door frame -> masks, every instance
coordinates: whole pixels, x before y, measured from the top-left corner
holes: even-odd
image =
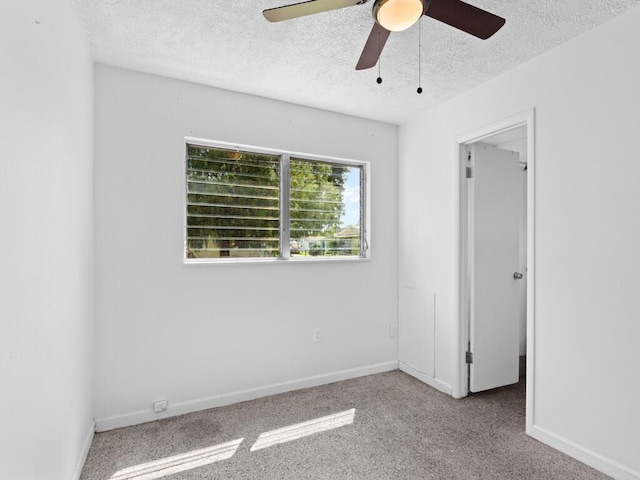
[[[469,395],[468,382],[468,370],[465,358],[470,335],[470,294],[471,288],[470,263],[472,259],[470,255],[469,218],[469,203],[466,174],[466,160],[465,150],[468,145],[515,128],[526,126],[527,134],[527,293],[527,341],[526,350],[527,354],[526,369],[526,430],[529,434],[534,423],[533,410],[535,382],[535,252],[535,131],[534,126],[535,110],[531,109],[505,119],[460,135],[456,139],[459,167],[459,214],[458,289],[458,322],[453,323],[457,329],[457,343],[455,364],[458,381],[453,384],[453,396],[458,399]]]

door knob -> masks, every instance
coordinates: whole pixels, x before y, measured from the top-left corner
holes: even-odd
[[[523,278],[523,274],[519,272],[515,272],[513,275],[513,278],[516,279],[521,279]]]

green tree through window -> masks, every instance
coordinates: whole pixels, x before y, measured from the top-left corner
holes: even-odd
[[[287,255],[360,255],[360,225],[343,226],[341,221],[345,213],[345,181],[354,169],[359,183],[361,167],[336,163],[294,158],[284,163],[284,156],[231,150],[187,144],[186,180],[187,184],[187,229],[186,258],[223,258],[278,257],[282,252],[281,209],[287,209],[289,219],[290,243],[287,247]],[[281,185],[283,180],[283,164],[288,165],[289,173],[288,195],[286,205],[281,205]]]

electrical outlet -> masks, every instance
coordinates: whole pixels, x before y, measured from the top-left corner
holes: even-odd
[[[318,343],[321,341],[322,331],[321,333],[321,328],[314,328],[313,333],[313,343]]]
[[[392,325],[389,325],[389,336],[392,337],[396,337],[398,333],[398,326],[394,324],[390,324]]]
[[[168,406],[168,401],[166,400],[160,400],[162,401],[157,401],[153,402],[153,412],[158,413],[166,410]]]

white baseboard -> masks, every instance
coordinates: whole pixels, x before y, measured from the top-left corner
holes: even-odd
[[[398,369],[398,361],[392,361],[373,365],[323,374],[285,382],[205,398],[170,404],[168,409],[161,413],[154,413],[151,409],[96,419],[96,431],[101,432],[123,427],[130,426],[193,412],[228,405],[290,391],[322,385],[364,376]]]
[[[440,391],[449,395],[452,395],[452,386],[435,378],[430,376],[423,372],[403,362],[399,362],[399,369],[404,372],[420,380],[430,386]]]
[[[532,427],[528,429],[527,434],[539,441],[576,459],[581,462],[594,468],[618,480],[640,480],[640,473],[613,460],[588,449],[581,445],[575,443],[534,424]]]
[[[91,422],[89,429],[85,438],[84,444],[79,456],[72,474],[71,480],[79,480],[81,475],[82,470],[85,464],[93,439],[96,428],[95,422]]]

